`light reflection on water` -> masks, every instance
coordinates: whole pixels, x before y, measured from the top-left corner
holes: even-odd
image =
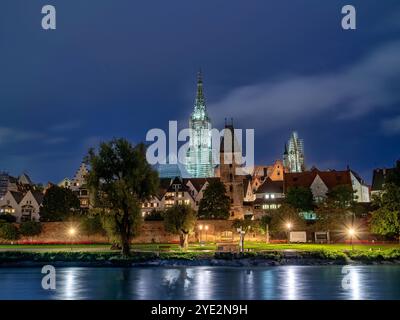
[[[321,299],[400,299],[400,266],[346,266],[346,271],[340,266],[278,266],[280,267],[246,268],[207,267],[191,267],[163,268],[152,267],[142,268],[57,268],[57,289],[53,291],[46,291],[41,289],[42,274],[38,268],[0,268],[0,299],[189,299],[200,300],[209,299],[213,300],[222,299],[259,299],[264,300],[283,299],[288,300]]]

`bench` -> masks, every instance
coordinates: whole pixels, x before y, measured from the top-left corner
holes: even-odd
[[[238,250],[238,244],[234,243],[236,244],[217,244],[217,251],[220,252],[237,252]]]

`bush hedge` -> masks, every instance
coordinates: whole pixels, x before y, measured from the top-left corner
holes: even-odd
[[[40,234],[42,230],[42,226],[40,222],[31,221],[27,221],[22,223],[21,224],[19,230],[20,234],[26,236],[35,236]]]
[[[0,224],[0,238],[7,240],[16,240],[19,238],[19,234],[18,229],[16,226],[11,223],[4,223]]]

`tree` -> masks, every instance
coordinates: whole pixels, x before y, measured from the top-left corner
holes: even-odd
[[[314,206],[313,199],[313,195],[310,189],[309,188],[301,187],[294,187],[289,189],[286,195],[285,200],[286,204],[290,205],[293,208],[299,211],[308,211],[313,210]]]
[[[42,227],[40,222],[31,221],[27,221],[22,223],[21,223],[19,231],[21,235],[28,236],[35,236],[40,234],[42,230]]]
[[[164,215],[164,224],[166,231],[175,234],[179,235],[180,239],[180,245],[182,249],[186,250],[188,246],[188,237],[190,233],[194,230],[197,218],[195,211],[191,207],[187,205],[179,205],[177,204],[167,209]]]
[[[266,243],[269,243],[270,239],[270,237],[269,230],[272,219],[271,215],[267,214],[262,216],[259,222],[259,226],[261,231],[266,234]]]
[[[270,225],[271,231],[278,232],[288,231],[288,224],[291,224],[290,230],[302,230],[307,226],[304,219],[295,208],[287,204],[282,204],[278,209],[277,208],[272,216]]]
[[[393,183],[386,183],[382,195],[379,197],[374,199],[375,201],[375,206],[379,208],[372,212],[370,223],[371,227],[371,231],[378,234],[386,236],[390,236],[399,235],[399,242],[400,240],[400,187]]]
[[[118,234],[113,235],[118,239],[122,249],[122,254],[127,257],[130,253],[130,243],[133,237],[137,234],[141,222],[140,209],[140,204],[155,194],[158,187],[158,174],[152,168],[146,159],[145,148],[144,144],[139,144],[134,147],[126,139],[114,139],[110,141],[101,143],[97,151],[92,148],[89,151],[86,161],[90,168],[87,179],[87,183],[94,196],[94,205],[100,214],[108,216],[105,218],[111,225],[110,229]]]
[[[373,212],[371,219],[371,231],[374,233],[387,236],[394,236],[400,234],[400,224],[399,213],[395,211],[390,210],[386,207],[382,207]]]
[[[335,205],[332,205],[332,202],[326,201],[327,202],[320,203],[317,208],[315,213],[317,218],[314,227],[316,231],[325,231],[329,233],[334,232],[343,232],[343,226],[345,226],[347,221],[346,220],[349,215],[349,211],[343,208],[340,208]]]
[[[77,196],[73,192],[73,191],[67,188],[63,188],[56,185],[51,185],[47,190],[44,196],[42,204],[43,204],[40,210],[41,221],[62,221],[64,220],[80,209],[80,202]]]
[[[18,229],[14,224],[10,223],[1,223],[0,226],[0,238],[8,240],[17,240],[19,237],[19,233]]]
[[[333,188],[327,193],[327,197],[330,202],[330,205],[337,208],[341,208],[343,209],[347,208],[351,208],[354,206],[355,202],[355,195],[354,197],[355,192],[352,188],[351,186],[345,185],[338,185]]]
[[[230,202],[230,198],[226,193],[225,185],[219,180],[211,180],[208,185],[204,192],[203,197],[200,201],[198,214],[200,218],[223,219],[229,219]]]

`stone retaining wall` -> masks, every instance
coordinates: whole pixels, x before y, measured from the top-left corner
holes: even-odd
[[[32,237],[22,237],[18,240],[23,243],[30,242],[45,242],[49,243],[60,242],[85,242],[104,243],[109,241],[106,236],[98,235],[94,235],[88,236],[79,231],[79,225],[66,222],[48,222],[42,224],[42,234]],[[194,232],[190,235],[189,242],[208,241],[217,242],[228,241],[238,241],[239,237],[237,233],[232,227],[232,221],[226,220],[199,220]],[[133,240],[134,243],[167,243],[179,241],[179,236],[170,234],[166,232],[162,221],[147,221],[142,224],[140,235]],[[265,241],[265,235],[255,232],[251,232],[246,235],[246,240],[261,241]],[[78,232],[72,237],[68,231],[73,227]],[[11,241],[2,241],[6,243]]]

